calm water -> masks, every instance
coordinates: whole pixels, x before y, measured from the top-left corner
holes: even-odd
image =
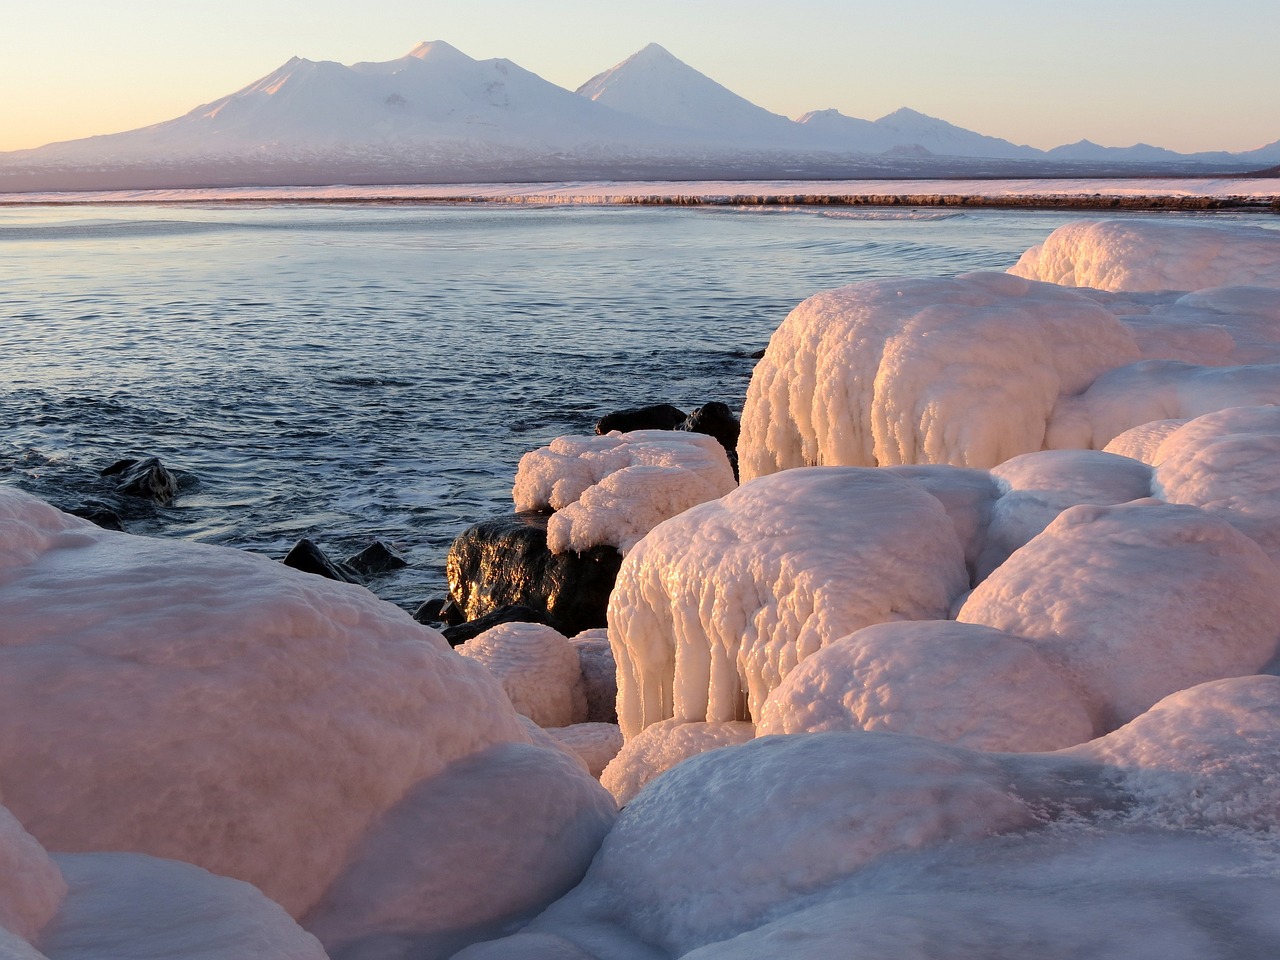
[[[124,456],[155,455],[184,474],[178,501],[129,523],[130,532],[229,544],[280,558],[299,537],[310,536],[339,558],[380,537],[400,545],[414,566],[371,583],[375,592],[407,607],[443,591],[443,557],[452,538],[473,520],[510,509],[510,486],[520,454],[564,433],[587,432],[603,412],[643,403],[672,402],[686,410],[713,399],[739,409],[757,350],[789,310],[811,292],[870,277],[1002,270],[1072,214],[1017,212],[740,211],[727,209],[300,206],[245,206],[0,208],[0,479],[69,508],[100,494],[99,469]]]

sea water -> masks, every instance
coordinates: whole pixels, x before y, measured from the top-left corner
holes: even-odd
[[[451,539],[477,519],[511,510],[510,487],[520,455],[566,433],[587,433],[604,412],[663,401],[688,410],[715,399],[739,410],[757,351],[792,307],[817,291],[869,278],[1005,270],[1025,250],[1077,215],[1068,212],[446,205],[234,204],[0,207],[0,483],[13,484],[67,509],[83,505],[110,488],[98,472],[121,457],[157,456],[182,477],[181,493],[171,505],[129,514],[129,532],[225,544],[279,558],[304,535],[338,559],[380,538],[398,546],[412,566],[369,583],[374,592],[409,609],[444,590],[443,560]]]

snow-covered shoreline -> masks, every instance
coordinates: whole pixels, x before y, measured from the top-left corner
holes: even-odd
[[[64,191],[0,194],[0,205],[209,203],[222,202],[357,203],[423,203],[462,202],[531,205],[552,204],[609,205],[613,204],[874,205],[953,206],[1067,206],[1076,208],[1253,209],[1280,211],[1280,178],[1129,178],[1119,179],[758,180],[728,181],[625,181],[302,186],[290,187],[221,187],[144,190]]]

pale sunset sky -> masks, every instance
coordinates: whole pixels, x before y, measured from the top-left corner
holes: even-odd
[[[849,115],[873,120],[904,105],[986,134],[1046,149],[1085,138],[1114,147],[1146,142],[1182,151],[1251,149],[1280,138],[1280,4],[1272,0],[1079,0],[1049,3],[1038,0],[788,0],[656,0],[616,3],[605,0],[308,0],[6,0],[0,20],[0,151],[130,129],[172,118],[251,83],[294,56],[343,62],[397,59],[422,40],[444,40],[476,59],[504,57],[570,90],[652,41],[747,99],[788,117],[831,106]]]

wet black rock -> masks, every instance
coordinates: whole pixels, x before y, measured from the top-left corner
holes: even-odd
[[[494,627],[506,623],[535,623],[544,624],[558,630],[560,626],[543,611],[534,609],[523,605],[508,605],[496,609],[481,617],[459,624],[447,626],[440,631],[451,646],[458,646]]]
[[[761,348],[758,350],[753,352],[748,355],[749,359],[759,360],[764,358],[766,352],[766,348]]]
[[[303,538],[292,547],[283,561],[285,565],[304,572],[343,582],[362,584],[363,580],[356,571],[343,562],[333,561],[310,539]]]
[[[170,504],[178,493],[178,480],[155,456],[141,459],[121,459],[101,471],[101,476],[112,478],[118,493],[149,500],[161,505]]]
[[[740,423],[725,403],[716,401],[705,404],[691,412],[679,429],[691,432],[697,432],[712,436],[723,446],[727,454],[736,480],[738,476],[737,446],[740,433]]]
[[[595,426],[595,433],[602,435],[614,431],[629,432],[634,430],[649,429],[669,430],[677,428],[686,419],[686,414],[678,408],[670,404],[657,404],[635,408],[630,408],[610,413],[599,419]]]
[[[90,521],[103,529],[125,532],[125,524],[119,512],[111,505],[95,500],[90,500],[81,505],[67,508],[66,512]]]
[[[451,600],[471,621],[507,605],[523,605],[544,613],[557,623],[557,629],[570,636],[589,628],[605,626],[608,599],[622,559],[614,547],[596,546],[583,553],[551,554],[546,539],[548,512],[529,511],[487,519],[464,531],[452,544],[445,562]]]
[[[457,625],[465,622],[465,618],[460,610],[447,598],[437,598],[429,599],[421,603],[412,614],[414,620],[420,623],[433,626],[438,624]]]
[[[377,540],[358,553],[345,559],[342,563],[364,577],[368,577],[406,567],[410,564],[392,545],[381,540]]]

